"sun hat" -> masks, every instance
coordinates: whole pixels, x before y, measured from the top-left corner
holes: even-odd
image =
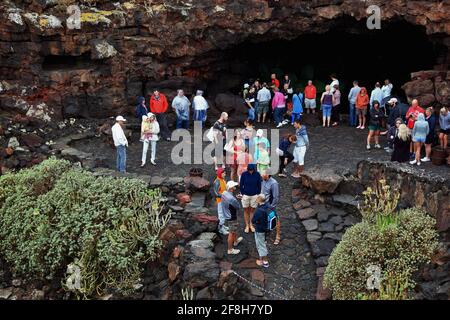
[[[229,190],[239,185],[237,182],[233,181],[228,181],[226,185],[226,189]]]

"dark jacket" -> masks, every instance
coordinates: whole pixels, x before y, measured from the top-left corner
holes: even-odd
[[[398,130],[396,126],[394,125],[395,126],[391,126],[389,130],[388,129],[387,138],[389,148],[393,149],[394,145],[393,145],[395,137],[397,136],[398,132]]]
[[[399,110],[399,116],[406,124],[407,118],[406,120],[406,115],[408,111],[409,107],[407,104],[403,103],[400,102],[397,106]]]
[[[149,112],[146,106],[145,105],[145,98],[143,97],[139,97],[138,100],[138,104],[136,108],[135,115],[138,119],[142,120],[142,116],[147,115]]]
[[[390,109],[388,120],[388,124],[392,127],[395,127],[396,119],[401,117],[400,112],[400,110],[397,104],[396,106]]]
[[[249,164],[247,168],[247,171],[242,174],[240,182],[240,190],[243,195],[252,196],[257,195],[261,193],[261,185],[262,179],[260,173],[256,171],[256,165],[254,164]],[[253,174],[249,173],[249,170],[253,170]]]
[[[288,152],[289,148],[291,144],[291,143],[287,137],[283,137],[285,138],[280,139],[279,149],[283,151],[284,153]]]
[[[375,108],[371,108],[370,111],[370,116],[369,125],[376,126],[380,125],[380,122],[384,115],[380,109],[376,110]]]
[[[270,211],[269,207],[265,204],[263,205],[258,207],[254,214],[252,221],[253,226],[254,225],[256,233],[263,233],[267,231],[268,222],[267,217],[267,216]]]
[[[436,118],[434,114],[432,114],[426,121],[428,122],[429,128],[429,132],[427,136],[427,140],[431,140],[434,139],[435,135],[436,123]]]
[[[395,137],[394,142],[394,152],[393,152],[391,157],[391,161],[404,162],[410,161],[409,160],[409,151],[411,140],[410,138],[405,141],[402,140],[397,137]]]

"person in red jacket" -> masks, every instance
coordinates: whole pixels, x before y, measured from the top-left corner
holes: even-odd
[[[305,104],[305,108],[306,110],[309,115],[310,111],[314,114],[315,113],[316,105],[316,98],[317,92],[316,88],[313,84],[312,80],[308,80],[308,84],[305,88],[304,92]]]
[[[280,81],[276,78],[276,74],[272,74],[271,76],[271,80],[272,86],[274,86],[279,89],[280,87]]]
[[[161,137],[165,140],[170,141],[170,132],[167,123],[166,113],[168,108],[168,102],[166,96],[155,89],[150,99],[150,111],[156,115],[157,121],[160,126]]]
[[[413,99],[415,100],[412,100],[411,106],[408,110],[406,114],[407,124],[408,128],[412,130],[414,128],[414,124],[417,119],[417,118],[420,113],[425,114],[425,113],[424,109],[420,107],[417,99]]]

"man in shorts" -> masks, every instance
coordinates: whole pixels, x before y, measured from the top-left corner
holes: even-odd
[[[256,169],[256,164],[248,164],[247,171],[242,174],[240,182],[240,189],[242,196],[242,205],[244,209],[245,229],[245,233],[250,233],[248,231],[255,232],[255,228],[252,224],[252,220],[254,212],[257,207],[257,203],[256,201],[257,197],[261,192],[261,187],[262,179],[260,173]]]
[[[226,186],[226,191],[223,192],[221,197],[222,211],[225,218],[225,225],[228,229],[228,237],[227,241],[228,245],[228,249],[227,253],[230,255],[235,255],[240,253],[240,250],[232,247],[237,245],[244,239],[241,237],[237,238],[237,231],[239,226],[237,218],[237,215],[240,209],[240,205],[233,193],[235,192],[238,183],[233,181],[229,181]]]
[[[313,114],[315,113],[316,105],[316,99],[317,91],[311,80],[310,81],[309,79],[308,84],[305,88],[304,92],[305,102],[305,110],[306,108],[308,114],[310,113],[310,109]]]
[[[256,109],[258,123],[260,123],[261,121],[261,115],[262,117],[262,121],[264,124],[265,123],[266,117],[269,110],[269,104],[272,97],[266,83],[263,83],[262,87],[263,88],[258,91],[257,96],[258,105]]]

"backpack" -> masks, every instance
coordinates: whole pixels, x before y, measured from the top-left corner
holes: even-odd
[[[267,231],[271,231],[275,229],[277,224],[277,216],[275,211],[270,211],[267,215],[267,225],[266,229]]]

